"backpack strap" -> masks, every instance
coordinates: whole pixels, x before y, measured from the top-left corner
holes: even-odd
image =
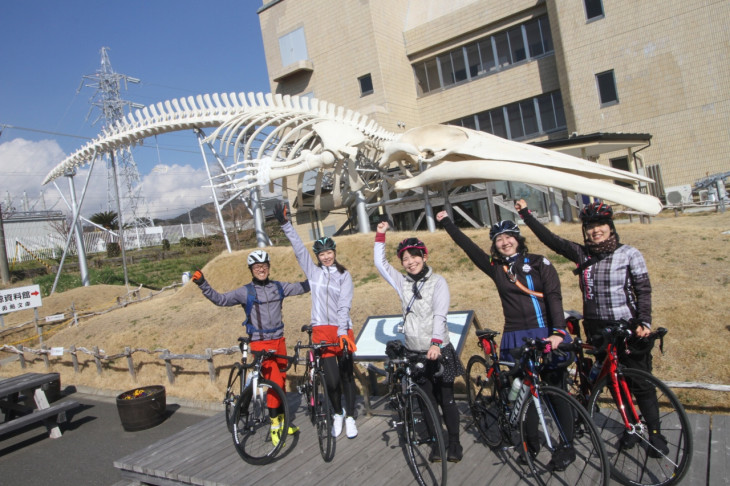
[[[247,301],[244,308],[246,316],[246,320],[241,325],[245,326],[248,334],[252,335],[256,332],[258,332],[262,338],[263,335],[273,333],[283,328],[284,326],[283,322],[278,326],[270,330],[265,330],[260,327],[260,324],[255,326],[251,320],[251,314],[254,304],[260,304],[257,298],[254,284],[251,282],[245,285],[247,291]],[[279,293],[280,303],[285,298],[283,287],[279,281],[274,281],[275,284]]]

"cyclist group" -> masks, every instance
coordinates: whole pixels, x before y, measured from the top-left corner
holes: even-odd
[[[219,306],[242,305],[246,312],[245,325],[250,336],[252,349],[274,349],[286,355],[281,308],[284,297],[312,292],[311,320],[314,342],[340,342],[340,348],[323,352],[322,360],[328,393],[334,412],[332,436],[339,436],[344,428],[348,438],[357,437],[352,356],[343,354],[343,349],[356,350],[350,316],[353,294],[352,276],[336,259],[336,246],[332,238],[322,238],[314,242],[316,264],[289,221],[286,207],[278,204],[275,213],[307,279],[299,284],[269,280],[270,260],[266,252],[256,249],[247,259],[253,282],[221,295],[209,285],[198,269],[191,278],[201,289],[204,296]],[[598,201],[581,209],[583,243],[574,243],[554,235],[530,213],[523,199],[514,204],[519,215],[539,239],[552,250],[576,263],[587,339],[597,345],[601,329],[611,322],[626,319],[637,323],[636,336],[643,337],[651,332],[651,288],[645,262],[638,249],[620,243],[610,206]],[[447,432],[447,461],[460,462],[463,453],[459,438],[459,412],[454,401],[453,380],[466,372],[450,341],[446,322],[450,298],[447,281],[427,265],[428,251],[425,244],[416,238],[406,238],[397,246],[397,255],[406,274],[390,266],[385,250],[385,236],[390,224],[381,221],[375,234],[374,263],[382,278],[395,289],[401,301],[406,349],[424,353],[427,361],[425,378],[420,384],[437,410],[440,406]],[[494,283],[501,300],[505,323],[501,344],[501,360],[514,361],[512,354],[521,346],[524,338],[543,338],[554,347],[571,339],[565,328],[560,283],[556,270],[544,256],[530,253],[518,226],[513,221],[501,221],[490,228],[491,249],[487,253],[460,231],[443,210],[436,217],[459,247]],[[651,445],[666,454],[667,443],[661,431],[656,395],[653,389],[635,391],[638,405],[649,427]],[[555,471],[564,470],[575,458],[575,453],[568,447],[554,451],[550,466]],[[553,386],[565,387],[565,366],[544,367],[541,378]],[[621,357],[624,366],[652,372],[651,352],[634,359],[626,354]],[[269,402],[272,441],[278,441],[278,428],[284,423],[278,403]],[[285,388],[285,377],[275,362],[264,368],[264,376]],[[536,455],[539,442],[528,437],[527,452]],[[572,435],[571,420],[564,420],[568,440]],[[436,451],[429,459],[435,462],[442,459]],[[443,364],[443,372],[438,372],[437,360]],[[292,426],[287,433],[295,433],[298,429]]]

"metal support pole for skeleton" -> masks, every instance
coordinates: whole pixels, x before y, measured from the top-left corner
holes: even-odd
[[[724,197],[726,193],[724,183],[724,178],[719,178],[716,182],[718,197],[718,206],[719,212],[725,213],[725,206]]]
[[[252,205],[252,209],[254,214],[254,224],[256,233],[257,247],[266,247],[270,241],[265,230],[265,218],[261,202],[259,186],[255,186],[250,191],[250,197]]]
[[[214,206],[228,252],[232,252],[221,210],[217,197],[215,188],[211,187],[213,198]],[[195,132],[198,138],[199,145],[209,181],[212,181],[211,173],[206,154],[203,146],[204,142],[202,133],[199,129],[195,129]]]
[[[79,224],[78,219],[76,223],[71,229],[74,233],[76,237],[77,252],[80,274],[83,286],[89,286],[90,284],[89,275],[83,237],[80,222]],[[68,178],[71,202],[74,214],[78,214],[80,210],[77,205],[74,180],[76,173],[75,169],[70,169],[64,175]]]
[[[571,207],[567,191],[562,190],[563,204],[563,210],[564,218],[563,218],[565,222],[573,222],[572,206]]]
[[[114,183],[115,196],[117,205],[120,246],[122,255],[123,270],[125,286],[129,289],[128,274],[126,262],[126,255],[124,233],[124,222],[121,203],[118,186],[118,177],[116,164],[113,150],[109,151],[110,163],[112,167]]]
[[[362,234],[366,234],[370,232],[370,226],[368,214],[366,206],[365,198],[362,191],[356,191],[355,195],[356,199],[356,208],[358,223],[358,232]]]
[[[78,209],[83,203],[93,170],[96,159],[96,154],[94,154],[91,159],[91,163],[88,175],[82,192],[80,201],[77,208],[73,212],[71,227],[72,228],[76,225],[80,216],[80,212]],[[71,239],[73,235],[73,231],[69,231],[64,249],[58,268],[51,291],[50,291],[49,295],[53,295],[57,286],[62,270],[66,255],[70,246]],[[125,268],[125,277],[126,275],[126,266]]]
[[[549,196],[549,210],[551,217],[552,222],[557,225],[561,225],[561,219],[559,213],[559,209],[556,200],[554,190],[552,187],[548,188]]]
[[[429,198],[428,191],[428,187],[424,185],[423,189],[424,201],[424,208],[426,219],[427,227],[428,231],[432,233],[436,231],[435,220],[432,207]],[[419,162],[419,170],[421,173],[425,170],[423,162]]]

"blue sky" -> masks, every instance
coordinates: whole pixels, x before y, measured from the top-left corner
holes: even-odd
[[[66,157],[99,133],[102,121],[92,124],[101,113],[95,107],[87,119],[95,89],[88,87],[79,88],[84,75],[93,75],[101,68],[101,47],[107,47],[113,71],[142,80],[121,93],[123,99],[146,105],[169,99],[218,92],[268,92],[269,86],[257,10],[263,2],[247,0],[131,0],[120,2],[97,0],[4,1],[0,14],[0,200],[5,210],[8,196],[17,210],[23,210],[23,191],[33,209],[66,209],[53,185],[40,186],[45,175]],[[144,145],[133,152],[142,180],[142,189],[150,215],[154,217],[175,216],[210,200],[210,190],[206,188],[204,165],[192,132],[179,132],[146,140]],[[98,162],[93,174],[102,181],[92,184],[82,210],[84,216],[106,209],[106,168]],[[79,196],[88,171],[81,171],[75,179]],[[67,193],[68,181],[58,179],[58,186]]]

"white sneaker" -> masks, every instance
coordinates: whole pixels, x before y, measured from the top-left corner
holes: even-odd
[[[341,434],[343,426],[344,416],[343,414],[333,414],[333,418],[332,435],[333,437],[337,437]]]
[[[353,417],[349,416],[345,420],[346,435],[350,439],[355,438],[358,434],[357,426]]]

